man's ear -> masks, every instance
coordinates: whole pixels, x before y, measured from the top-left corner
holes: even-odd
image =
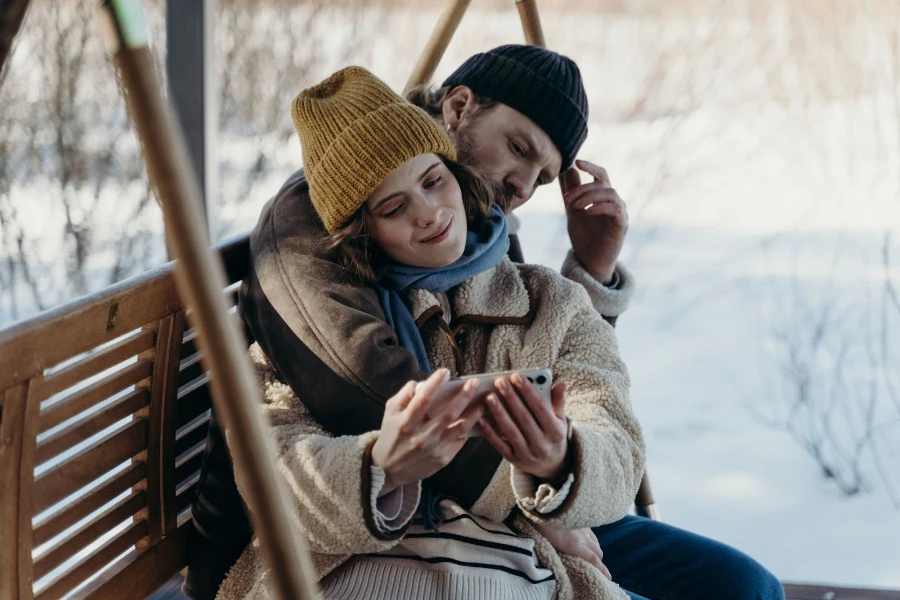
[[[449,127],[448,132],[452,133],[455,132],[463,121],[475,113],[477,108],[477,100],[475,94],[472,89],[466,86],[458,86],[449,91],[442,104],[442,118],[445,127]]]

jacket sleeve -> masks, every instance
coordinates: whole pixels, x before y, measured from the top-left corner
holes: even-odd
[[[607,286],[598,281],[587,272],[575,256],[573,251],[569,250],[560,271],[563,276],[581,285],[585,288],[595,309],[610,325],[615,326],[617,319],[628,309],[634,294],[636,286],[633,274],[620,263],[616,263],[615,278],[615,285]]]
[[[623,518],[629,511],[643,475],[645,454],[644,439],[638,422],[632,410],[629,398],[630,383],[626,368],[620,356],[613,328],[587,305],[575,313],[569,324],[552,367],[554,380],[567,382],[566,412],[572,421],[572,433],[570,438],[573,480],[568,495],[559,508],[547,514],[539,514],[519,504],[527,516],[534,521],[566,529],[603,525]]]
[[[263,409],[270,425],[277,452],[277,470],[286,483],[296,509],[293,513],[313,552],[329,554],[358,554],[386,550],[395,545],[405,532],[406,526],[387,532],[378,527],[373,514],[371,448],[378,435],[374,431],[358,436],[335,437],[326,432],[312,417],[289,387],[277,379],[275,372],[257,344],[249,350],[263,397]],[[239,490],[243,493],[247,485],[242,470],[236,464],[235,475]],[[403,489],[404,494],[418,504],[419,488],[418,484]]]

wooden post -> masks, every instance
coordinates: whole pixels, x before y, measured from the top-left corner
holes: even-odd
[[[0,390],[0,468],[0,531],[4,541],[0,548],[0,600],[33,600],[32,559],[32,492],[34,480],[35,448],[38,424],[39,402],[34,400],[31,392],[30,379],[6,390]]]
[[[231,449],[237,468],[245,470],[250,514],[266,561],[271,570],[274,593],[283,600],[310,600],[317,597],[315,573],[306,550],[305,540],[290,513],[294,508],[277,473],[275,448],[259,408],[261,401],[246,351],[246,343],[230,318],[222,291],[226,284],[222,263],[209,248],[202,215],[199,184],[192,170],[184,140],[170,107],[163,96],[147,45],[147,32],[141,0],[104,0],[105,34],[121,78],[129,110],[141,142],[151,181],[162,204],[168,242],[177,259],[175,274],[178,289],[192,310],[191,321],[197,328],[205,366],[211,370],[211,384],[215,409],[233,435]]]
[[[468,7],[470,0],[453,0],[439,20],[409,79],[403,92],[404,97],[413,88],[419,85],[429,83]]]
[[[523,28],[526,44],[535,46],[546,47],[546,43],[537,9],[536,0],[515,0],[516,7],[518,11]]]
[[[166,68],[169,94],[179,123],[183,131],[191,163],[200,183],[207,231],[212,231],[215,215],[210,211],[211,201],[217,190],[218,157],[215,151],[218,128],[218,108],[215,75],[215,62],[213,25],[216,12],[216,0],[166,0],[166,19],[167,43]]]

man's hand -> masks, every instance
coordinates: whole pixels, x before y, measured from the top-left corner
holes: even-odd
[[[585,528],[572,531],[557,529],[535,524],[538,530],[551,544],[558,552],[584,559],[595,567],[606,577],[611,580],[611,575],[606,566],[602,563],[603,553],[596,537],[591,529]]]
[[[561,176],[569,235],[575,255],[589,274],[601,283],[607,283],[612,280],[615,270],[615,264],[623,245],[628,226],[628,216],[625,204],[611,185],[606,169],[587,161],[577,160],[575,164],[580,169],[593,176],[594,181],[582,184],[578,170],[573,167]]]

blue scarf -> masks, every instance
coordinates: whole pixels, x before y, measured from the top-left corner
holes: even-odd
[[[416,267],[390,261],[381,273],[375,287],[388,324],[397,332],[400,345],[409,350],[417,357],[420,370],[431,373],[432,369],[426,353],[425,346],[412,315],[401,297],[415,288],[444,293],[478,274],[495,266],[507,252],[509,244],[506,218],[499,206],[493,204],[489,218],[476,230],[467,232],[465,249],[461,257],[452,264],[442,268],[430,268]]]

